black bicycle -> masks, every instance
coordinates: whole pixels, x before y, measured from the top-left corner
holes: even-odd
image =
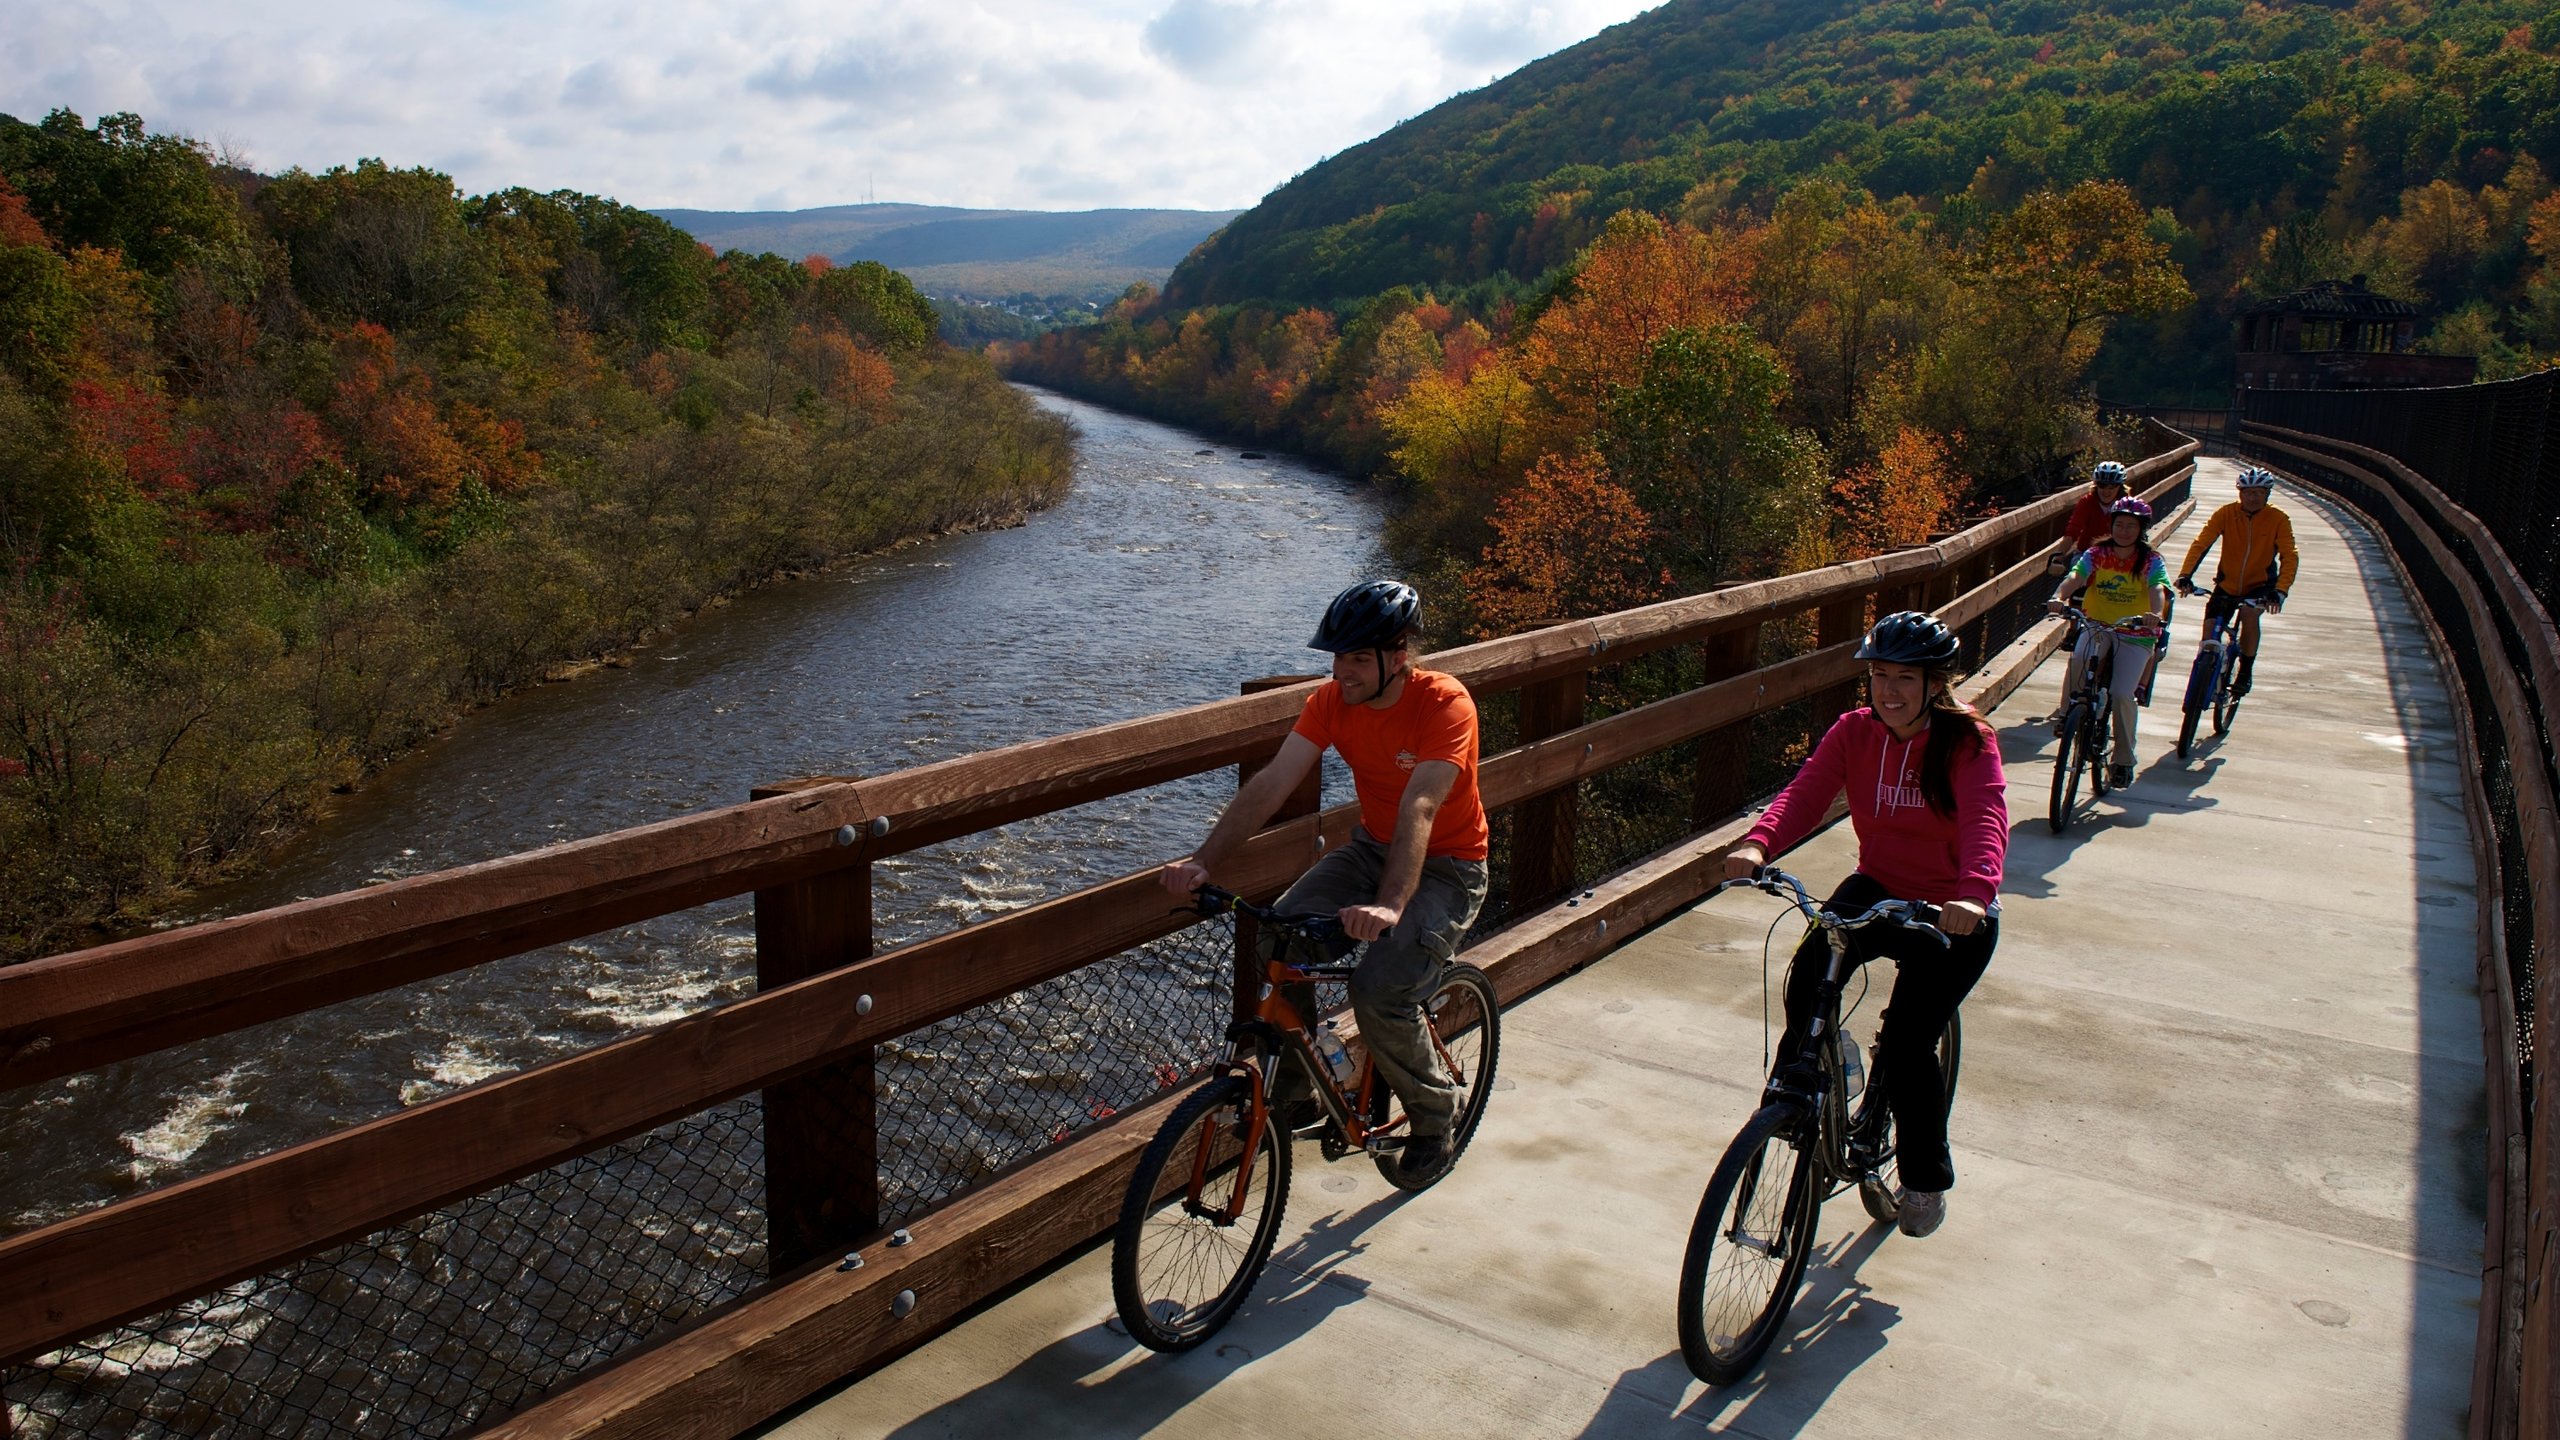
[[[1882,1224],[1898,1221],[1900,1189],[1893,1124],[1879,1086],[1863,1085],[1856,1044],[1845,1036],[1841,1001],[1850,973],[1846,932],[1882,922],[1924,931],[1946,946],[1934,906],[1888,899],[1851,918],[1822,909],[1795,876],[1765,866],[1754,880],[1728,880],[1718,890],[1746,885],[1789,900],[1828,938],[1830,962],[1819,991],[1805,1053],[1770,1074],[1759,1108],[1726,1149],[1704,1192],[1683,1259],[1677,1321],[1683,1354],[1693,1373],[1708,1384],[1727,1385],[1746,1377],[1776,1338],[1801,1281],[1814,1242],[1821,1203],[1854,1185],[1869,1216]],[[1962,1046],[1959,1022],[1952,1016],[1937,1048],[1951,1104]]]
[[[2175,753],[2182,759],[2188,758],[2204,715],[2210,712],[2214,737],[2226,735],[2234,723],[2242,697],[2233,690],[2240,657],[2239,638],[2240,610],[2259,611],[2266,607],[2266,600],[2247,596],[2210,620],[2192,666],[2183,701],[2183,715]],[[2190,583],[2181,588],[2192,595],[2206,593]]]
[[[2107,678],[2113,655],[2094,652],[2084,658],[2075,655],[2071,663],[2078,667],[2078,680],[2072,690],[2058,734],[2058,745],[2049,797],[2048,824],[2054,834],[2064,833],[2076,811],[2081,774],[2087,772],[2092,798],[2102,798],[2111,787],[2107,767],[2111,743],[2112,713]],[[2108,630],[2121,638],[2154,639],[2165,633],[2160,621],[2149,615],[2133,616],[2110,625],[2095,621],[2076,608],[2058,612],[2074,629],[2072,643],[2075,653],[2082,634],[2089,630]]]
[[[1224,1325],[1240,1307],[1272,1254],[1288,1193],[1292,1151],[1289,1132],[1271,1100],[1285,1062],[1302,1068],[1321,1111],[1321,1144],[1328,1162],[1356,1153],[1371,1156],[1388,1182],[1408,1191],[1426,1188],[1449,1173],[1479,1125],[1498,1061],[1500,1010],[1495,990],[1482,969],[1452,960],[1425,1008],[1437,1064],[1458,1090],[1444,1158],[1425,1171],[1405,1167],[1401,1151],[1411,1134],[1405,1114],[1364,1047],[1352,1051],[1316,1006],[1317,983],[1347,983],[1357,964],[1348,956],[1355,947],[1332,914],[1284,914],[1205,884],[1193,894],[1198,913],[1250,915],[1281,943],[1260,968],[1249,1017],[1230,1025],[1226,1052],[1196,1089],[1175,1108],[1137,1161],[1114,1233],[1112,1270],[1116,1309],[1132,1337],[1160,1352],[1191,1349]]]

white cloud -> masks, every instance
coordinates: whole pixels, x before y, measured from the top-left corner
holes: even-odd
[[[120,110],[227,147],[270,169],[348,164],[363,156],[448,170],[464,190],[574,188],[648,206],[789,208],[844,203],[871,189],[883,200],[996,207],[1244,206],[1306,167],[1436,103],[1638,13],[1646,0],[1097,0],[772,0],[735,11],[678,0],[380,0],[358,7],[331,0],[0,0],[0,110],[29,120],[64,105],[91,119]]]

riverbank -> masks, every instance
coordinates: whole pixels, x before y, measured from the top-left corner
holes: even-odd
[[[1078,429],[1072,488],[1022,525],[926,538],[847,560],[804,580],[747,588],[574,683],[524,685],[336,796],[234,878],[191,893],[169,918],[200,922],[439,871],[745,801],[756,786],[818,773],[876,775],[1233,695],[1242,680],[1306,667],[1306,632],[1330,594],[1369,571],[1380,510],[1368,489],[1278,456],[1253,462],[1193,435],[1041,392],[1015,392]],[[753,904],[743,896],[155,1055],[96,1078],[25,1088],[0,1102],[0,1229],[24,1228],[146,1185],[168,1185],[753,992],[756,972]],[[1213,775],[887,860],[873,869],[875,945],[884,948],[1150,865],[1204,830],[1233,781]]]
[[[458,718],[533,685],[606,670],[743,594],[932,538],[1014,526],[1066,496],[1073,465],[1073,426],[1000,381],[973,356],[917,366],[897,408],[858,430],[772,427],[696,432],[677,426],[561,459],[562,481],[521,494],[447,555],[382,572],[367,566],[337,577],[274,575],[225,546],[176,577],[231,594],[204,634],[142,656],[109,628],[62,607],[35,625],[1,607],[0,701],[29,746],[0,776],[0,843],[13,862],[0,882],[0,964],[101,942],[186,908],[199,891],[253,872],[373,774],[450,731]]]

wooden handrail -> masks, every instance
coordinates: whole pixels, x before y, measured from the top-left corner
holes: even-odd
[[[1277,743],[1304,699],[1302,684],[868,779],[811,781],[741,805],[518,856],[0,970],[0,1084],[21,1084],[722,897],[812,876],[1027,815],[1257,757]],[[0,1363],[12,1363],[792,1076],[1181,927],[1143,873],[891,951],[322,1138],[0,1241]],[[1434,663],[1493,693],[1858,597],[1903,590],[2058,521],[2067,495],[2044,500],[1937,544],[1444,652]],[[1487,806],[1501,808],[1839,684],[1856,671],[1852,645],[1838,643],[1488,757],[1481,775]],[[1239,884],[1275,891],[1352,824],[1347,807],[1265,830],[1239,859]],[[1956,599],[1949,613],[1972,619],[2042,566],[2038,555]],[[2145,463],[2152,479],[2172,484],[2193,445]]]
[[[790,793],[477,864],[0,968],[0,1089],[32,1084],[654,917],[1133,789],[1258,758],[1283,737],[1304,695],[1285,688],[1019,744],[863,781],[811,781]],[[1938,543],[1440,652],[1431,661],[1485,695],[1564,675],[1926,577],[2061,517],[2075,497],[2065,492],[2020,508]],[[2170,475],[2195,449],[2192,444],[2136,465],[2139,478]]]

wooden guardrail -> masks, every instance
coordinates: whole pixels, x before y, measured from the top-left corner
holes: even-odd
[[[1124,1115],[909,1226],[922,1243],[852,1273],[791,1266],[874,1238],[878,1221],[869,1064],[874,1046],[1179,929],[1147,871],[873,955],[868,867],[883,857],[1138,788],[1266,758],[1286,733],[1310,686],[1302,683],[883,776],[791,782],[743,805],[0,970],[0,1088],[52,1079],[738,894],[756,895],[760,993],[326,1136],[0,1240],[0,1365],[13,1365],[748,1093],[765,1092],[775,1284],[718,1319],[572,1387],[498,1433],[724,1434],[898,1348],[1099,1229],[1145,1123]],[[1918,548],[1490,641],[1431,657],[1482,696],[1519,692],[1522,742],[1480,766],[1487,808],[1539,806],[1540,825],[1570,833],[1576,782],[1674,745],[1704,739],[1692,811],[1710,819],[1737,809],[1751,720],[1806,698],[1846,699],[1859,668],[1851,653],[1869,612],[1928,605],[1965,627],[2037,584],[2073,496],[2066,492]],[[1497,940],[1506,999],[1590,958],[1705,883],[1678,864],[1515,926]],[[1583,690],[1593,669],[1683,645],[1706,650],[1708,683],[1598,720],[1583,720]],[[1352,806],[1281,820],[1243,847],[1231,883],[1270,895],[1350,830]],[[1523,845],[1512,876],[1515,895],[1560,895],[1572,881],[1570,847]],[[2159,431],[2162,452],[2135,466],[2136,485],[2154,495],[2183,494],[2196,446]],[[1814,615],[1818,649],[1760,665],[1761,628]],[[825,1088],[835,1133],[819,1136],[791,1097],[811,1085]],[[708,1409],[657,1403],[679,1389]]]
[[[2481,1440],[2560,1440],[2560,819],[2551,746],[2553,708],[2560,705],[2560,640],[2550,616],[2486,526],[2426,478],[2381,450],[2252,421],[2241,430],[2241,448],[2363,514],[2386,534],[2436,637],[2457,711],[2469,722],[2458,727],[2478,876],[2478,975],[2489,1098],[2488,1204],[2470,1433]],[[2520,1058],[2516,948],[2532,956],[2528,1061]],[[2486,787],[2485,737],[2497,740],[2512,793],[2512,817]]]

